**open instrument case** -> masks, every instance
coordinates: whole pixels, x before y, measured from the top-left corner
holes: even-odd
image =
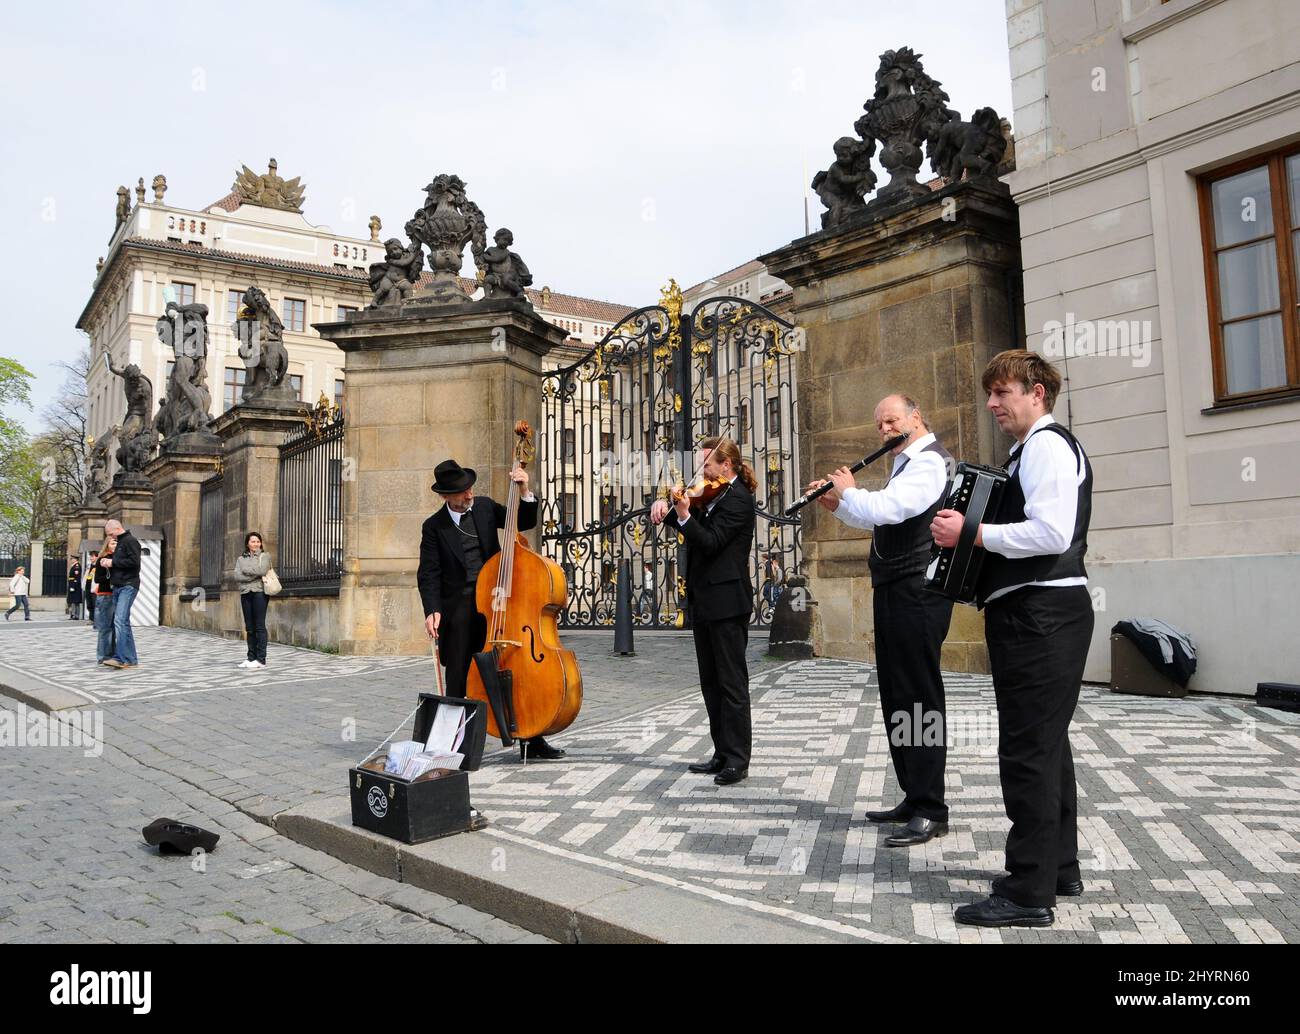
[[[353,825],[410,844],[415,844],[481,827],[484,823],[471,807],[469,797],[469,773],[480,767],[484,750],[487,728],[486,704],[481,701],[420,693],[412,738],[423,743],[428,738],[437,710],[443,707],[463,708],[470,712],[463,740],[458,750],[465,758],[459,770],[433,770],[411,781],[386,773],[382,770],[387,753],[378,754],[350,769],[349,786]]]

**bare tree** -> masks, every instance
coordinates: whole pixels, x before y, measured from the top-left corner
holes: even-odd
[[[87,442],[88,414],[87,381],[91,359],[88,349],[82,348],[72,362],[55,364],[65,371],[64,382],[57,397],[42,410],[43,427],[38,439],[43,482],[48,498],[46,505],[55,513],[75,508],[83,502],[86,478],[88,471],[90,446]]]

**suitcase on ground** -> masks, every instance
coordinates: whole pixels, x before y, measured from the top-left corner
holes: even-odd
[[[1187,696],[1188,690],[1152,667],[1133,642],[1124,635],[1113,633],[1110,638],[1111,648],[1111,692],[1157,697],[1180,698]]]

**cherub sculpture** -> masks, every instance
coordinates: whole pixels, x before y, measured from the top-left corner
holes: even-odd
[[[522,258],[517,254],[509,250],[514,240],[513,235],[509,229],[502,227],[494,235],[495,246],[487,248],[483,253],[485,273],[483,281],[486,298],[508,297],[526,298],[525,288],[532,284],[533,278]]]
[[[875,188],[876,176],[869,163],[875,149],[875,139],[860,140],[846,135],[835,142],[834,149],[836,160],[828,169],[817,173],[811,184],[828,210],[822,214],[822,228],[827,229],[841,225],[857,212],[866,210],[865,195]]]
[[[927,125],[927,153],[933,170],[950,184],[961,180],[964,173],[971,178],[993,175],[1006,150],[1006,141],[1002,133],[1000,118],[994,109],[986,107],[975,112],[970,123],[962,122],[958,112],[950,110],[936,113]]]
[[[424,265],[423,248],[416,242],[405,248],[399,238],[391,238],[385,242],[386,260],[371,264],[369,280],[373,293],[371,308],[380,308],[397,304],[410,295]]]

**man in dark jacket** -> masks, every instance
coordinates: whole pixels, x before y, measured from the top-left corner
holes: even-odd
[[[111,519],[104,524],[105,536],[116,536],[117,545],[111,557],[103,557],[97,562],[108,569],[112,591],[116,653],[102,662],[107,666],[119,669],[135,668],[139,663],[130,620],[130,612],[140,584],[141,547],[138,541],[117,519]]]
[[[712,758],[688,767],[697,774],[712,774],[717,785],[733,784],[747,778],[752,746],[749,685],[745,653],[754,598],[748,565],[756,527],[753,471],[743,462],[736,444],[728,439],[709,438],[701,442],[697,461],[706,479],[721,478],[731,484],[709,504],[692,510],[686,497],[676,501],[671,509],[665,500],[656,500],[649,515],[653,523],[665,522],[678,530],[687,542],[686,586],[702,693],[708,715],[714,750]]]
[[[466,697],[466,681],[473,655],[485,647],[487,632],[485,617],[476,609],[475,595],[478,576],[486,562],[501,551],[497,530],[506,526],[507,507],[487,497],[473,495],[476,472],[449,459],[437,465],[432,490],[444,498],[444,506],[423,523],[417,582],[424,610],[426,633],[438,637],[440,658],[446,669],[446,692],[448,696]],[[518,515],[518,530],[525,531],[537,526],[538,502],[529,488],[527,471],[519,467],[510,474],[522,494]],[[564,757],[565,752],[551,746],[540,736],[520,741],[521,755],[528,759],[552,760]]]

